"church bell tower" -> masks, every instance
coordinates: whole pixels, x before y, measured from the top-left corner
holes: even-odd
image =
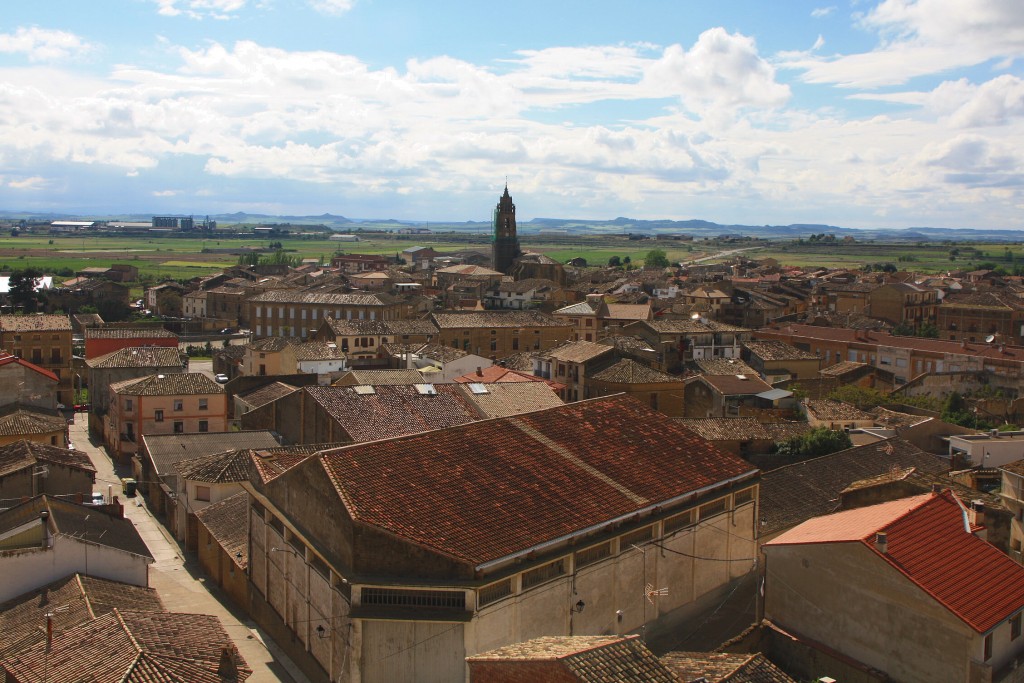
[[[515,206],[510,195],[506,184],[504,192],[495,208],[492,241],[492,269],[507,274],[513,265],[514,259],[521,255],[520,247],[516,229]]]

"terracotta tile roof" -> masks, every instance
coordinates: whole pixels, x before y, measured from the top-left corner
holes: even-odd
[[[754,335],[764,338],[770,338],[775,335],[789,336],[826,341],[880,346],[929,352],[950,354],[959,356],[966,355],[1017,362],[1024,362],[1024,347],[1004,346],[1001,351],[998,346],[980,343],[966,343],[914,337],[895,336],[885,332],[856,330],[840,328],[793,324],[777,329],[766,328],[758,331]]]
[[[766,524],[761,529],[761,535],[769,535],[787,529],[815,516],[834,512],[839,504],[840,493],[853,482],[911,467],[923,473],[938,474],[948,470],[946,463],[937,456],[923,451],[901,438],[894,438],[854,448],[775,469],[762,475],[760,490],[761,515]]]
[[[794,679],[780,669],[761,653],[749,654],[678,652],[669,652],[660,657],[661,661],[676,675],[681,683],[686,683],[703,679],[708,683],[797,683]]]
[[[197,395],[216,395],[225,393],[223,386],[219,385],[203,373],[195,372],[186,373],[156,374],[141,378],[131,379],[110,384],[110,389],[118,394],[130,396],[174,396]]]
[[[872,415],[859,409],[852,405],[844,402],[831,399],[805,399],[804,404],[809,416],[825,421],[838,421],[853,420],[860,421],[873,419]]]
[[[656,332],[663,334],[705,334],[713,332],[750,332],[749,328],[744,328],[711,320],[702,321],[698,320],[686,319],[684,320],[654,320],[644,322]]]
[[[20,406],[13,404],[12,406],[4,409],[0,416],[0,436],[28,436],[66,431],[67,426],[65,419],[59,415],[54,415],[41,410]]]
[[[0,367],[11,364],[16,364],[41,375],[53,381],[59,382],[57,375],[51,371],[34,364],[19,357],[0,351]]]
[[[295,356],[297,361],[310,361],[341,360],[345,358],[346,354],[342,351],[338,345],[332,342],[323,342],[309,341],[296,345],[294,348]]]
[[[19,526],[30,520],[38,520],[41,512],[45,510],[49,513],[49,525],[52,535],[60,534],[91,542],[151,559],[151,554],[131,520],[105,512],[92,506],[87,506],[51,497],[44,494],[8,509],[0,514],[0,531],[5,531]]]
[[[521,328],[544,327],[565,327],[566,323],[560,322],[549,316],[535,311],[475,311],[471,312],[447,313],[432,313],[432,318],[439,330],[448,329],[479,328]]]
[[[772,386],[768,384],[755,374],[748,374],[740,373],[736,375],[704,375],[696,377],[697,381],[702,381],[712,387],[724,396],[747,396],[759,394],[771,390]]]
[[[850,372],[856,371],[868,366],[869,364],[850,361],[842,361],[828,367],[823,368],[819,371],[819,375],[826,377],[840,377]]]
[[[736,418],[673,418],[677,423],[709,441],[746,440],[769,440],[771,436],[758,420],[752,417],[738,417]]]
[[[650,320],[652,312],[650,304],[636,304],[608,303],[606,306],[607,313],[601,318],[612,320]]]
[[[467,399],[483,418],[505,417],[554,407],[564,404],[555,391],[545,383],[525,382],[521,383],[504,383],[478,384],[479,391],[473,391],[467,383],[457,384],[463,390]]]
[[[265,337],[253,341],[246,346],[252,351],[265,352],[270,352],[275,353],[300,343],[297,339],[282,337]]]
[[[1024,607],[1024,568],[1000,551],[965,528],[961,506],[953,494],[948,491],[941,494],[929,494],[812,519],[769,542],[769,546],[808,543],[859,542],[866,546],[977,632],[986,633]],[[887,553],[880,553],[874,546],[875,532],[887,532]]]
[[[297,387],[277,381],[241,394],[237,394],[235,399],[242,401],[254,409],[272,402],[297,390]]]
[[[998,469],[1017,475],[1024,476],[1024,458],[1002,466]]]
[[[714,358],[712,359],[698,359],[693,361],[693,365],[697,367],[701,374],[708,375],[731,375],[744,374],[750,376],[758,376],[757,372],[745,362],[739,359]]]
[[[217,453],[186,460],[178,464],[177,471],[178,475],[187,480],[211,483],[226,483],[243,481],[248,479],[248,467],[249,461],[248,450],[234,450],[221,453]]]
[[[536,545],[735,478],[755,477],[758,471],[735,456],[722,451],[631,398],[619,394],[508,418],[501,418],[324,452],[316,462],[308,461],[299,467],[324,466],[352,518],[477,565],[525,550]]]
[[[32,314],[24,315],[0,315],[0,331],[8,332],[29,331],[71,331],[72,328],[70,318],[66,315]]]
[[[430,344],[417,345],[416,354],[422,357],[442,363],[448,363],[456,361],[471,355],[465,351],[448,346],[430,343]]]
[[[528,371],[510,369],[501,365],[495,365],[480,369],[479,374],[475,371],[453,379],[454,383],[479,383],[486,384],[509,383],[540,382],[545,384],[555,391],[560,391],[565,385],[533,375],[532,368]]]
[[[432,385],[434,394],[423,394],[413,385],[375,385],[372,393],[359,393],[356,386],[307,387],[303,389],[348,435],[355,442],[365,442],[454,426],[479,419],[479,414],[457,385],[449,384]]]
[[[394,320],[356,320],[336,319],[329,317],[326,321],[330,328],[336,335],[349,336],[387,335],[394,336],[411,335],[432,336],[437,334],[438,329],[430,320],[420,319]]]
[[[43,682],[44,659],[50,681],[120,681],[124,683],[215,683],[246,680],[251,673],[216,616],[165,612],[134,612],[115,609],[106,615],[55,635],[52,650],[48,652],[43,642],[8,659],[4,665],[12,676],[22,683]],[[232,665],[225,667],[225,656]]]
[[[466,658],[471,671],[501,672],[501,681],[518,680],[573,681],[587,683],[679,683],[677,679],[637,636],[610,636],[549,636],[507,646]],[[512,672],[525,664],[531,665],[517,676]]]
[[[875,417],[876,423],[894,428],[913,426],[934,419],[927,416],[921,416],[889,410],[880,406],[871,410],[869,413]]]
[[[302,291],[290,289],[279,289],[262,293],[248,300],[253,303],[284,303],[343,306],[387,306],[396,303],[396,298],[384,293],[349,293]]]
[[[251,463],[263,484],[265,484],[315,454],[321,451],[340,447],[348,444],[336,443],[296,445],[279,448],[257,449],[249,449],[247,452]]]
[[[584,301],[560,308],[554,311],[552,315],[563,316],[585,316],[596,315],[596,308],[586,301]]]
[[[607,354],[613,353],[614,349],[609,345],[585,341],[566,342],[548,351],[537,354],[542,357],[547,357],[553,360],[575,363],[583,363]]]
[[[499,362],[501,367],[509,369],[528,373],[532,375],[533,369],[533,353],[525,351],[510,354],[502,358]]]
[[[412,385],[426,381],[423,375],[418,370],[408,369],[397,369],[393,370],[353,370],[342,376],[333,384],[337,386],[345,386],[364,385],[373,386],[396,385]]]
[[[155,590],[94,577],[73,574],[0,604],[0,631],[5,635],[0,641],[0,658],[8,657],[41,641],[40,624],[46,624],[46,613],[51,613],[54,633],[59,634],[78,625],[109,613],[115,607],[137,611],[163,611],[164,607]]]
[[[96,469],[86,453],[76,450],[25,440],[19,440],[0,447],[0,477],[40,463],[61,465],[89,473],[95,473]]]
[[[137,328],[117,327],[108,327],[86,328],[84,332],[85,339],[138,339],[161,338],[177,338],[177,335],[161,327],[154,327]]]
[[[182,367],[182,360],[178,348],[148,346],[150,347],[135,347],[123,348],[107,354],[86,360],[86,364],[91,368],[149,368]]]
[[[237,566],[244,570],[248,564],[248,518],[249,502],[248,493],[242,491],[227,498],[198,510],[196,515],[200,523],[204,526]]]
[[[818,360],[818,357],[808,351],[804,351],[788,343],[778,340],[764,340],[762,341],[748,341],[743,344],[750,352],[763,360],[770,361],[801,360]]]
[[[679,377],[667,374],[653,369],[632,359],[624,358],[616,362],[610,366],[592,375],[591,380],[611,383],[632,384],[677,383],[681,384],[683,380]]]
[[[436,270],[435,273],[440,274],[457,274],[467,276],[500,276],[504,274],[483,266],[461,264],[447,267]]]
[[[242,432],[148,435],[142,436],[144,445],[160,476],[178,472],[178,463],[237,449],[260,448],[275,448],[280,445],[270,431],[242,431]]]

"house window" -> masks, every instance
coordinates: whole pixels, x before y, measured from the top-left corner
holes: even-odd
[[[1021,636],[1022,619],[1022,615],[1018,613],[1010,619],[1011,640],[1015,640]]]
[[[198,432],[204,433],[209,431],[208,426],[208,420],[200,420],[198,424]]]
[[[692,525],[694,524],[694,510],[692,509],[685,512],[666,519],[663,525],[664,535]]]
[[[362,605],[371,605],[385,607],[408,607],[465,610],[465,593],[461,591],[398,589],[367,587],[362,590]]]
[[[579,551],[575,553],[574,565],[577,569],[599,561],[612,555],[612,547],[611,540],[600,545],[595,546]]]
[[[990,660],[992,656],[992,633],[986,635],[984,639],[984,661]]]
[[[523,590],[532,587],[552,578],[565,574],[564,558],[554,561],[523,573],[521,581]]]
[[[200,501],[210,501],[210,487],[206,486],[196,486],[195,493],[195,500]]]
[[[133,401],[132,399],[128,399],[126,400],[125,401],[125,412],[132,412],[133,410]]]
[[[177,412],[183,411],[183,399],[175,399],[173,403],[173,410]]]
[[[179,434],[184,432],[184,423],[181,421],[175,421],[173,424],[173,433]]]
[[[653,410],[658,410],[658,393],[650,393],[649,399],[650,403],[650,408]]]
[[[478,589],[478,606],[484,606],[512,594],[512,582],[510,578]]]
[[[154,422],[164,422],[164,411],[161,409],[156,409],[154,415]]]
[[[208,408],[208,399],[204,398],[200,398],[199,400],[198,409],[201,410],[207,410]]]

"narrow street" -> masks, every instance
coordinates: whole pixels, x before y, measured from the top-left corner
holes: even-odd
[[[86,415],[79,413],[70,429],[70,437],[76,448],[88,454],[97,470],[95,490],[107,495],[109,490],[123,503],[126,517],[132,521],[155,559],[149,571],[150,586],[157,591],[167,610],[178,612],[217,615],[253,673],[247,681],[251,683],[307,683],[308,679],[280,651],[269,637],[265,637],[255,624],[215,586],[206,584],[205,575],[195,559],[186,558],[184,551],[162,524],[152,516],[142,495],[127,499],[121,494],[120,477],[132,476],[128,466],[115,466],[102,445],[89,440]]]

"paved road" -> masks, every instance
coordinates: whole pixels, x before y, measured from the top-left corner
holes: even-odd
[[[256,626],[252,621],[213,585],[207,586],[204,573],[194,559],[187,559],[180,545],[173,540],[166,528],[153,517],[141,496],[125,500],[120,491],[120,477],[131,476],[129,467],[115,465],[102,446],[90,441],[87,430],[87,420],[84,414],[78,414],[74,423],[70,428],[71,438],[77,449],[87,453],[97,469],[96,490],[108,495],[108,484],[124,505],[125,516],[133,522],[156,561],[150,568],[150,586],[156,590],[168,610],[186,613],[212,614],[218,616],[243,657],[254,673],[247,681],[251,683],[309,683],[304,676]]]

